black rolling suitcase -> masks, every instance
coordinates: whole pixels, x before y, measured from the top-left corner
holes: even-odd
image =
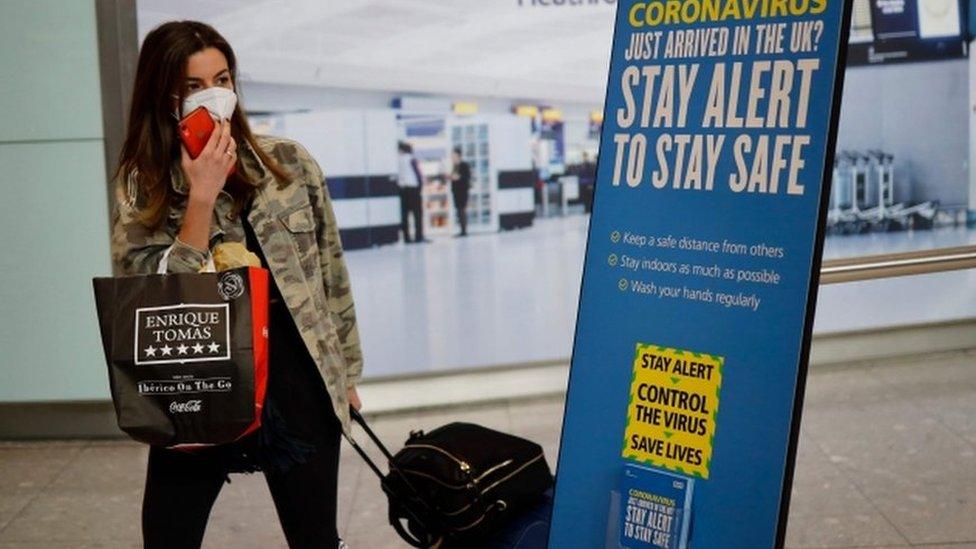
[[[352,417],[361,426],[387,459],[389,472],[385,474],[356,442],[351,444],[378,477],[389,502],[388,519],[401,538],[414,547],[457,547],[476,548],[489,541],[495,532],[517,514],[537,506],[554,482],[540,445],[527,440],[470,423],[452,423],[427,432],[412,432],[401,450],[392,455],[367,424],[360,414],[353,410]]]
[[[547,549],[548,539],[553,508],[554,489],[550,489],[545,492],[540,500],[532,506],[510,518],[505,522],[483,542],[479,545],[480,549]]]

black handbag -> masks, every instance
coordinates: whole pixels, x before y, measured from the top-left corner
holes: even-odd
[[[430,547],[439,541],[448,546],[463,542],[465,547],[474,547],[513,515],[537,504],[554,482],[541,446],[525,439],[470,423],[452,423],[428,432],[413,431],[401,450],[392,456],[356,411],[351,414],[387,458],[389,472],[385,475],[360,446],[353,441],[353,446],[379,478],[389,503],[388,518],[400,537],[414,547]]]

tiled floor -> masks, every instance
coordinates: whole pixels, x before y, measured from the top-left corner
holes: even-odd
[[[532,228],[471,236],[465,239],[443,238],[422,246],[391,245],[373,249],[351,251],[347,254],[366,361],[365,376],[372,377],[494,365],[570,359],[588,221],[587,215],[537,220]],[[976,273],[972,270],[825,286],[820,292],[815,330],[819,334],[976,317]],[[976,231],[959,228],[945,228],[929,231],[882,233],[828,237],[825,247],[825,259],[961,245],[976,242]]]
[[[788,547],[917,547],[952,549],[976,548],[976,351],[924,357],[890,363],[814,370],[809,379],[788,538]],[[0,443],[0,549],[138,547],[140,502],[145,458],[144,447],[123,441],[36,443]],[[420,413],[375,419],[374,425],[381,436],[395,446],[413,428],[430,428],[452,420],[474,421],[542,442],[551,461],[556,455],[562,408],[560,399],[490,405],[469,410]],[[225,488],[213,512],[204,547],[264,548],[285,546],[262,477],[239,475]],[[348,446],[343,450],[339,517],[342,533],[353,549],[405,548],[385,522],[385,503],[375,478]]]

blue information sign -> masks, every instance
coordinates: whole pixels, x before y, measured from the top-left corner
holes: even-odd
[[[558,470],[550,548],[622,547],[622,528],[636,536],[694,548],[782,547],[823,242],[823,229],[840,98],[850,5],[840,0],[622,0],[618,2],[593,214],[590,228]],[[694,492],[682,517],[688,534],[664,536],[665,516],[642,514],[636,506],[661,495],[634,487],[621,494],[621,473],[634,464],[693,482]]]

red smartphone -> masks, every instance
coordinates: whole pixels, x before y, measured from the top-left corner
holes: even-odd
[[[189,154],[192,159],[196,159],[205,147],[210,137],[216,126],[214,121],[206,107],[201,106],[183,118],[179,123],[179,131],[181,139]],[[228,175],[233,174],[236,169],[236,165],[232,164],[228,171]]]
[[[204,148],[216,125],[209,112],[206,108],[201,106],[183,118],[179,123],[179,131],[181,139],[189,154],[192,159],[196,159]]]

